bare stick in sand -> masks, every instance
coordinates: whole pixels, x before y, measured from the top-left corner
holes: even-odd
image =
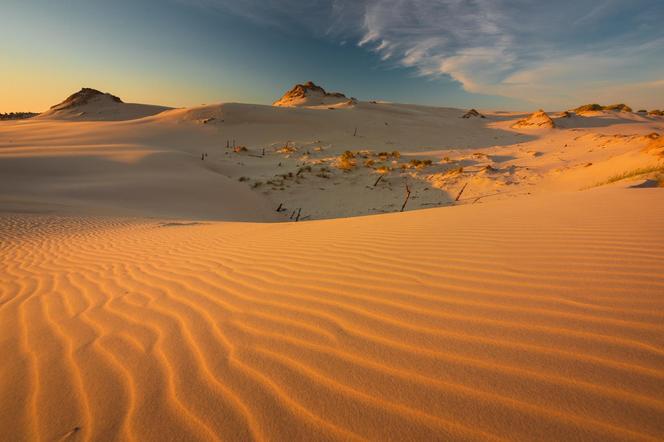
[[[401,208],[400,212],[403,212],[408,201],[411,193],[408,183],[406,183],[406,197],[404,202]]]
[[[380,175],[376,181],[375,182],[373,186],[374,187],[376,187],[379,182],[380,182],[383,177],[383,175]]]
[[[297,212],[297,215],[295,221],[298,222],[300,218],[301,210],[301,208],[299,208]]]
[[[459,192],[456,198],[455,197],[455,201],[458,201],[460,198],[465,189],[468,184],[469,183],[465,183],[464,185]]]
[[[357,134],[357,126],[354,131],[353,137],[354,135],[354,138]]]

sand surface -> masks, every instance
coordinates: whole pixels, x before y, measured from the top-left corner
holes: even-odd
[[[384,103],[359,103],[331,110],[227,104],[168,110],[120,103],[97,108],[92,104],[79,113],[0,123],[0,432],[4,441],[124,440],[147,441],[180,440],[664,440],[664,179],[664,119],[623,112],[601,112],[579,117],[550,113],[554,128],[512,127],[528,114],[482,111],[488,118],[461,119],[465,110]],[[303,222],[290,222],[298,208]],[[411,193],[401,214],[407,188]]]
[[[8,440],[336,440],[363,439],[402,440],[483,440],[504,438],[524,440],[659,440],[664,436],[664,203],[660,189],[612,189],[557,196],[369,217],[286,224],[192,223],[129,219],[7,215],[1,217],[0,350],[0,429]]]
[[[14,210],[92,215],[147,216],[230,221],[288,221],[297,209],[303,219],[310,220],[396,212],[402,207],[407,185],[412,195],[404,210],[418,209],[522,197],[543,192],[576,191],[600,184],[613,176],[644,168],[664,168],[664,135],[653,141],[648,135],[664,133],[664,119],[623,112],[602,112],[566,118],[551,113],[557,129],[512,128],[526,114],[486,112],[487,118],[462,119],[465,110],[399,104],[362,102],[343,109],[284,108],[236,103],[170,110],[144,118],[114,121],[63,120],[46,115],[30,120],[0,123],[0,211]],[[133,105],[114,103],[120,116],[129,117]],[[344,165],[339,160],[346,149],[354,156]]]

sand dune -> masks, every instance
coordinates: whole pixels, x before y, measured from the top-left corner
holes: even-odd
[[[390,103],[358,102],[349,107],[333,109],[291,108],[232,103],[168,110],[147,117],[118,121],[88,121],[85,116],[66,121],[45,114],[36,119],[0,123],[0,211],[47,211],[56,213],[170,217],[235,221],[285,221],[299,208],[306,220],[395,212],[402,206],[407,183],[413,195],[405,210],[514,198],[544,192],[579,190],[607,181],[610,177],[641,168],[664,167],[662,153],[642,150],[652,141],[647,135],[664,133],[664,119],[608,110],[597,116],[554,117],[557,129],[535,127],[513,128],[526,114],[483,112],[484,118],[463,118],[466,110]],[[89,115],[106,112],[106,104],[97,110],[94,99],[101,99],[115,110],[107,118],[123,114],[126,104],[95,95]],[[348,150],[355,156],[347,169],[339,168],[338,157]],[[77,113],[80,106],[64,110]],[[383,155],[398,151],[399,156]],[[280,205],[287,210],[274,212]],[[462,199],[455,201],[462,188]]]
[[[302,223],[254,224],[8,214],[0,216],[0,355],[0,429],[6,440],[495,440],[661,440],[664,436],[664,205],[660,189],[611,188],[415,212]]]
[[[0,430],[3,440],[285,440],[664,440],[664,142],[662,117],[607,110],[585,113],[522,114],[357,101],[303,84],[273,106],[231,103],[176,109],[123,103],[115,96],[86,88],[35,119],[0,122]]]

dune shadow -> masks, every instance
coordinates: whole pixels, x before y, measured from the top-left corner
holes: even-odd
[[[643,122],[633,120],[618,118],[611,116],[583,116],[573,115],[569,117],[562,117],[554,119],[554,121],[557,127],[565,129],[592,128],[606,127],[621,124],[638,124]]]
[[[660,181],[652,179],[646,179],[641,183],[634,185],[628,187],[631,188],[654,188],[661,187],[661,185]]]

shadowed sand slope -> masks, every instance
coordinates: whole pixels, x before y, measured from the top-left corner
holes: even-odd
[[[6,440],[453,440],[661,440],[664,435],[664,206],[661,189],[610,189],[371,217],[284,224],[211,223],[10,215],[0,217],[0,431]]]

